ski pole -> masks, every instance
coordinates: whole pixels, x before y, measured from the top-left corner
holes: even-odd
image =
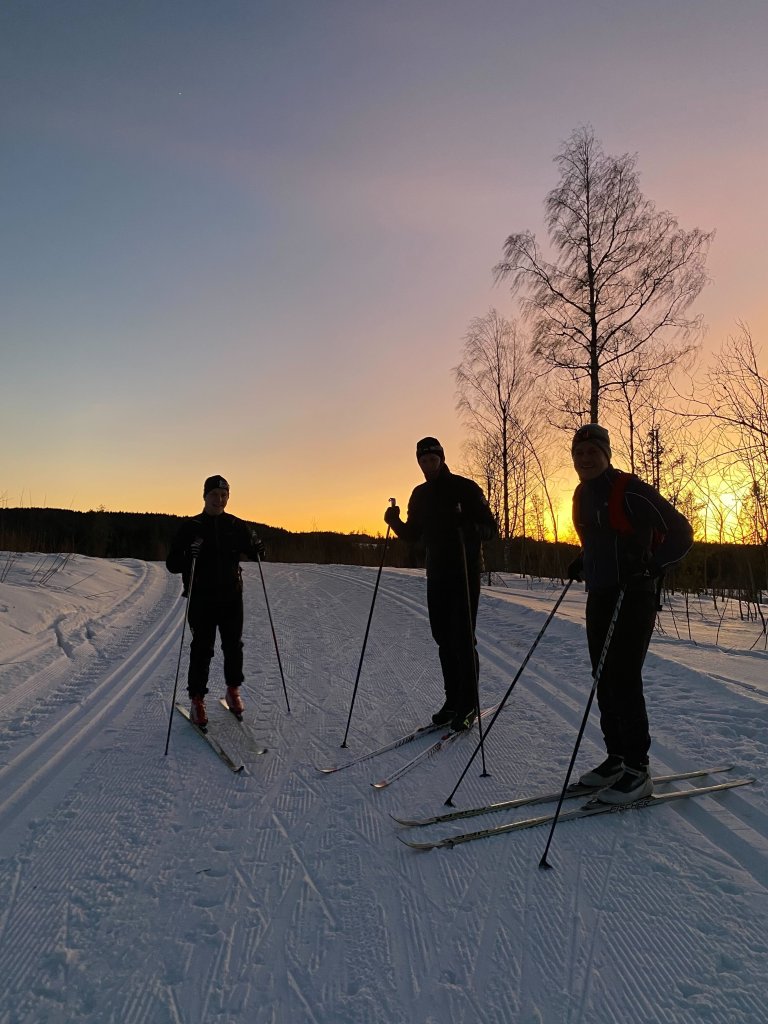
[[[485,737],[487,737],[496,720],[503,709],[510,695],[533,653],[558,609],[573,581],[569,580],[566,584],[533,643],[492,717],[485,731]],[[445,806],[453,806],[453,798],[478,752],[480,748],[479,743],[475,749],[451,793],[445,801]]]
[[[544,851],[538,866],[543,869],[552,869],[547,860],[547,855],[560,814],[572,772],[594,698],[602,672],[622,603],[626,588],[624,584],[620,589],[615,607],[609,625],[597,667],[594,673],[593,682],[585,710],[556,809]]]
[[[342,741],[341,748],[346,748],[348,735],[364,657],[379,585],[384,565],[391,529],[388,523],[380,562],[374,588],[372,600],[366,627],[353,690],[345,733]],[[389,498],[390,507],[396,507],[396,498]]]
[[[173,712],[176,701],[177,690],[186,626],[188,620],[189,608],[194,577],[196,561],[197,556],[193,554],[192,558],[189,584],[187,589],[181,638],[173,691],[173,695],[171,704],[165,749],[164,754],[168,755],[173,718]]]
[[[480,707],[478,662],[476,648],[475,624],[473,620],[465,540],[461,524],[457,528],[461,552],[467,609],[467,617],[469,645],[469,651],[472,663],[473,675],[475,704],[479,734],[479,746],[481,753],[482,770],[481,777],[488,777],[485,757],[484,736],[482,725]],[[456,507],[458,516],[461,516],[462,508],[459,502]]]
[[[257,553],[257,558],[263,591],[274,645],[285,698],[288,713],[290,714],[290,707],[278,643],[273,622],[262,565],[261,556]]]

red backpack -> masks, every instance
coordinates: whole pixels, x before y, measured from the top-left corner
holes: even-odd
[[[627,513],[625,503],[625,492],[630,481],[638,479],[635,474],[629,473],[619,470],[615,470],[616,475],[613,480],[608,501],[608,514],[609,526],[618,533],[627,536],[637,532]],[[652,552],[656,550],[664,538],[664,532],[653,528],[650,540],[650,548]],[[573,498],[573,519],[575,525],[577,511],[579,506],[582,484],[576,486]]]

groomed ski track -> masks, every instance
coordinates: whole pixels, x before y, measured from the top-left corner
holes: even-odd
[[[328,777],[315,770],[338,757],[377,570],[332,566],[263,565],[293,713],[287,716],[256,566],[246,566],[246,704],[256,737],[270,750],[234,776],[192,730],[175,721],[168,758],[163,754],[183,613],[178,584],[159,563],[116,562],[123,583],[95,614],[72,615],[35,636],[11,666],[3,662],[0,689],[0,1024],[104,1024],[445,1024],[663,1024],[768,1024],[764,983],[768,938],[768,813],[764,793],[768,747],[768,703],[730,689],[652,649],[646,672],[657,773],[726,762],[759,779],[757,785],[640,814],[579,821],[556,833],[549,859],[555,871],[538,871],[543,836],[535,830],[455,849],[442,858],[417,858],[399,843],[388,812],[438,814],[473,748],[473,741],[451,746],[385,791],[372,791],[370,780],[395,770],[414,750],[413,744]],[[541,642],[487,741],[488,779],[481,779],[478,757],[453,801],[461,807],[551,788],[562,780],[590,684],[582,625],[583,594],[573,593]],[[349,736],[348,756],[382,744],[425,720],[441,699],[436,653],[428,629],[422,573],[384,571]],[[484,704],[503,696],[560,589],[484,589],[478,629]],[[585,736],[579,765],[602,753],[594,715]],[[237,726],[213,699],[208,708],[237,743]],[[211,696],[223,692],[217,649]],[[77,570],[84,578],[93,560],[78,559]],[[184,697],[185,649],[179,692]]]

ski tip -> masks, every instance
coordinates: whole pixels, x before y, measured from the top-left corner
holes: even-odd
[[[420,843],[407,840],[397,835],[398,840],[409,848],[417,851],[424,852],[434,849],[439,844],[433,843]]]
[[[408,827],[415,827],[424,823],[419,820],[401,819],[390,813],[389,815],[397,824],[402,825]]]
[[[321,767],[315,766],[317,771],[324,774],[330,774],[335,772],[339,770],[338,767]]]
[[[219,702],[221,706],[236,718],[238,722],[243,722],[243,714],[239,712],[239,714],[232,710],[227,703],[225,698],[219,698]]]
[[[377,790],[385,788],[390,784],[387,780],[382,780],[380,781],[371,783],[371,786]]]

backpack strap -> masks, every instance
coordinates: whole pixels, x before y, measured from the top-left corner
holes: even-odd
[[[627,536],[638,533],[627,513],[625,501],[625,492],[630,481],[638,478],[633,474],[617,470],[617,475],[614,480],[608,503],[609,523],[612,529],[621,534]],[[650,534],[647,540],[649,552],[654,552],[664,540],[665,536],[664,532],[654,527],[650,530]]]
[[[582,485],[580,482],[575,488],[572,500],[572,520],[574,528],[581,542],[581,537],[579,531],[579,525],[580,502],[582,490]]]
[[[629,517],[626,509],[625,494],[630,481],[636,478],[634,474],[615,469],[608,500],[608,524],[612,530],[626,536],[636,534],[636,528]],[[578,520],[582,487],[580,482],[575,489],[573,496],[572,516],[575,528]],[[657,531],[654,531],[655,547],[661,538],[656,538]]]
[[[633,474],[624,472],[616,469],[616,475],[613,481],[608,502],[608,515],[610,527],[620,534],[628,535],[634,533],[635,529],[626,511],[625,500],[625,493]]]

